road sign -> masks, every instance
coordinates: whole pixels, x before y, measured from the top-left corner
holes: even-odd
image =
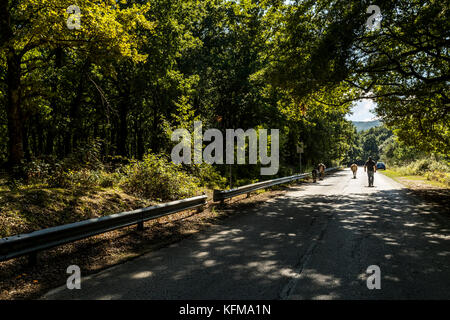
[[[302,142],[298,144],[297,147],[297,153],[302,154],[300,153],[304,153],[304,146],[303,142]]]

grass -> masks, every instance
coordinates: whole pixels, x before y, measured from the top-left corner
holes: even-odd
[[[13,190],[4,187],[0,187],[0,238],[22,233],[26,233],[46,228],[69,223],[135,209],[145,206],[150,204],[150,203],[129,195],[118,189],[112,188],[75,188],[71,189],[55,188],[50,188],[39,185],[26,185]]]
[[[387,169],[388,170],[380,171],[382,170],[377,171],[389,177],[394,179],[398,177],[402,177],[403,176],[399,173],[395,171]]]
[[[447,185],[441,182],[432,180],[428,180],[426,177],[417,175],[405,175],[393,170],[390,169],[382,171],[378,171],[385,175],[404,185],[408,186],[407,180],[408,181],[414,181],[435,187],[442,188],[449,188]]]

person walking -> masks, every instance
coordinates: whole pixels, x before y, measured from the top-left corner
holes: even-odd
[[[367,162],[366,162],[364,167],[364,171],[367,172],[368,176],[369,183],[369,187],[373,187],[374,185],[374,173],[377,171],[376,164],[372,159],[370,156]]]

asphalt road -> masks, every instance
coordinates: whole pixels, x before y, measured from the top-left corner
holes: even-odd
[[[367,188],[367,179],[360,168],[357,179],[353,179],[349,169],[328,176],[325,180],[315,184],[303,184],[293,188],[282,196],[263,203],[258,207],[226,219],[221,224],[178,243],[91,276],[82,278],[81,290],[71,290],[61,287],[46,294],[43,299],[450,299],[450,226],[447,220],[433,211],[431,207],[408,194],[399,184],[380,174],[375,174],[375,188]],[[372,265],[380,266],[381,273],[381,290],[368,290],[366,269]]]

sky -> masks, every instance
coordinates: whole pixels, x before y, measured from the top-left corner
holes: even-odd
[[[376,105],[375,101],[369,100],[361,100],[356,103],[352,110],[353,114],[351,115],[347,115],[347,119],[351,121],[367,121],[376,120],[377,118],[375,114],[371,112],[375,109]]]

